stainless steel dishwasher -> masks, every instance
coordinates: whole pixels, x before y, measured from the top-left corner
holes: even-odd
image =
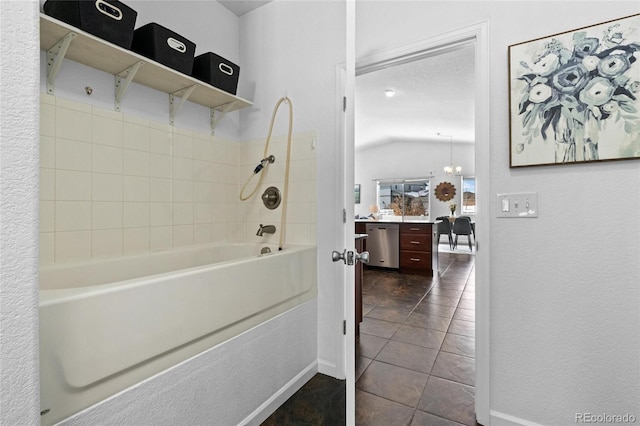
[[[369,266],[374,266],[392,268],[399,268],[399,224],[388,224],[378,223],[376,224],[367,224],[366,229],[368,236],[366,243],[366,247],[369,254]]]

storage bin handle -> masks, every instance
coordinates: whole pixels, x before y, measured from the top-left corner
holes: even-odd
[[[96,0],[95,5],[96,9],[101,13],[111,18],[119,21],[123,19],[123,14],[121,10],[117,7],[103,0]]]
[[[230,66],[224,63],[220,63],[218,67],[221,72],[230,76],[232,76],[234,72],[233,68]]]
[[[167,38],[167,43],[169,47],[181,53],[185,53],[187,49],[185,44],[178,40],[172,37],[168,37],[170,38]]]

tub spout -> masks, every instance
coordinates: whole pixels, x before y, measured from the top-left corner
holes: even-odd
[[[263,236],[264,233],[274,234],[277,228],[273,225],[266,225],[260,224],[256,235],[259,236]]]

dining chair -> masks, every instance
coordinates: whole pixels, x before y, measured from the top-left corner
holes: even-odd
[[[448,235],[449,245],[450,249],[454,248],[453,247],[452,227],[450,222],[447,216],[442,216],[435,219],[441,221],[437,225],[438,240],[438,244],[440,243],[440,239],[441,235]]]
[[[462,215],[464,216],[460,216],[458,217],[465,218],[469,219],[473,236],[475,241],[475,223],[472,221],[470,216],[466,216]]]
[[[471,226],[471,220],[467,217],[459,217],[455,219],[453,227],[453,233],[455,233],[454,250],[457,246],[458,240],[458,235],[466,235],[468,239],[468,244],[471,251],[473,251],[471,237],[473,233]]]

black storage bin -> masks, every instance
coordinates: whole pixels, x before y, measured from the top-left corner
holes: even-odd
[[[43,7],[45,13],[50,16],[126,49],[130,49],[137,15],[136,11],[117,0],[100,0],[96,1],[78,0],[47,0]]]
[[[192,76],[208,83],[220,89],[232,94],[236,95],[240,68],[239,66],[212,52],[208,52],[198,56],[194,60]]]
[[[131,49],[136,52],[151,59],[185,74],[190,75],[192,71],[195,51],[195,44],[184,37],[156,23],[150,23],[135,30]]]

